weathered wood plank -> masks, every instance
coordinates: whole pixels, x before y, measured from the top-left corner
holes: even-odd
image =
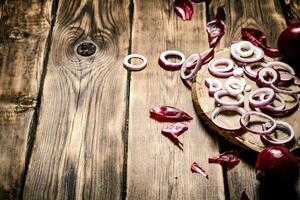
[[[129,117],[127,185],[127,199],[225,199],[222,171],[221,167],[217,165],[209,165],[207,161],[208,157],[219,153],[216,137],[210,135],[199,121],[193,107],[190,90],[182,83],[178,72],[168,72],[159,67],[157,63],[160,53],[169,49],[176,49],[182,51],[187,56],[193,53],[208,49],[207,37],[205,28],[206,20],[205,3],[195,4],[194,16],[191,21],[184,22],[174,14],[172,1],[162,1],[158,0],[148,1],[138,1],[134,2],[134,19],[132,35],[132,52],[138,52],[148,57],[148,67],[143,71],[131,74]],[[149,118],[149,108],[161,105],[169,105],[178,107],[190,113],[194,118],[193,122],[188,123],[189,129],[181,138],[184,144],[183,152],[161,134],[161,129],[170,124],[160,123]],[[201,176],[191,173],[190,167],[195,160],[209,172],[209,181]]]
[[[232,41],[237,41],[241,39],[241,35],[240,31],[242,27],[250,27],[259,29],[268,35],[268,44],[273,47],[277,47],[277,39],[280,33],[286,26],[284,17],[281,10],[279,1],[268,1],[266,0],[262,1],[258,0],[252,1],[218,1],[212,1],[210,5],[210,12],[216,9],[217,6],[224,4],[225,6],[227,19],[226,20],[226,30],[225,39],[221,45],[221,47],[228,47]],[[239,199],[243,190],[245,190],[250,198],[251,199],[273,199],[272,193],[264,188],[261,188],[255,177],[255,172],[254,167],[256,156],[255,154],[251,154],[247,151],[241,151],[242,157],[242,161],[238,166],[227,173],[227,177],[230,199]],[[231,146],[228,148],[235,148],[237,147]],[[229,145],[220,145],[224,147]],[[226,150],[228,147],[225,147]]]
[[[8,1],[0,1],[0,99],[0,193],[0,199],[14,199],[20,196],[22,189],[22,184],[26,170],[26,164],[27,160],[26,156],[30,156],[31,143],[30,145],[31,130],[35,117],[34,112],[39,91],[39,85],[43,67],[44,57],[47,53],[46,43],[50,28],[51,16],[51,0],[41,1],[29,1],[18,0]]]
[[[35,142],[24,191],[24,199],[122,199],[124,143],[123,132],[125,122],[127,71],[122,68],[122,59],[127,54],[129,43],[129,1],[93,0],[76,1],[60,0],[52,38],[52,42],[42,98],[40,113]],[[78,51],[75,46],[86,40],[93,47],[97,47],[95,53],[87,57],[83,57],[74,52]],[[89,53],[96,49],[90,48],[82,53]]]

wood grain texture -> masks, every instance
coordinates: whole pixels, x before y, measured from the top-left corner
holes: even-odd
[[[129,117],[127,178],[127,199],[225,199],[222,170],[220,166],[208,164],[208,157],[219,153],[216,137],[207,132],[197,117],[193,107],[190,90],[183,84],[178,71],[172,72],[163,70],[158,64],[158,59],[161,52],[171,49],[181,50],[187,56],[193,53],[208,49],[207,37],[205,29],[206,19],[205,3],[194,4],[194,15],[191,21],[184,22],[175,14],[172,5],[172,1],[162,1],[158,0],[148,1],[136,1],[134,3],[134,10],[132,38],[132,53],[137,52],[145,55],[149,61],[146,69],[140,72],[131,74]],[[180,138],[184,144],[183,152],[167,138],[161,134],[161,129],[169,125],[171,123],[161,123],[149,118],[149,108],[162,105],[170,105],[180,108],[192,115],[194,119],[188,123],[189,130],[183,134]],[[194,161],[198,162],[203,168],[208,170],[209,176],[208,181],[203,176],[191,173],[190,167]]]
[[[0,199],[14,199],[20,196],[24,175],[27,151],[30,151],[30,134],[34,116],[34,111],[38,94],[45,51],[46,40],[50,29],[51,15],[51,1],[24,1],[9,1],[0,1],[0,98],[0,192]]]
[[[261,1],[257,0],[253,1],[240,1],[224,0],[226,1],[213,0],[210,5],[210,14],[220,5],[224,3],[226,12],[226,30],[225,37],[222,41],[220,47],[228,47],[232,41],[238,41],[241,37],[240,31],[242,27],[248,27],[257,28],[263,31],[268,37],[267,43],[272,47],[276,47],[278,37],[280,33],[286,26],[285,20],[281,10],[279,1],[266,1],[268,0]],[[233,170],[228,172],[227,175],[228,186],[230,199],[239,199],[243,190],[245,189],[250,199],[271,199],[275,196],[270,191],[261,187],[255,178],[254,162],[249,162],[250,158],[255,160],[255,157],[247,152],[248,156],[244,156],[239,166]],[[276,199],[282,197],[283,191],[281,195],[275,194]]]
[[[122,199],[124,145],[123,132],[125,121],[127,72],[122,66],[122,59],[128,53],[129,35],[129,1],[93,0],[76,1],[60,0],[59,3],[55,26],[53,31],[51,48],[45,81],[35,142],[24,191],[24,199]],[[98,47],[96,53],[88,57],[83,57],[75,53],[75,46],[83,41],[91,42]]]

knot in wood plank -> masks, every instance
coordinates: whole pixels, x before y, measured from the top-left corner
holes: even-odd
[[[75,50],[76,54],[77,54],[81,56],[86,57],[91,56],[95,54],[98,48],[98,47],[94,42],[90,41],[82,41],[82,42],[78,44],[75,46]]]

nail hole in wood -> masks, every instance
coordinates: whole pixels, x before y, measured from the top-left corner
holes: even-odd
[[[96,53],[97,48],[96,44],[90,41],[84,41],[80,43],[81,44],[76,45],[75,50],[78,55],[86,57],[91,56]]]

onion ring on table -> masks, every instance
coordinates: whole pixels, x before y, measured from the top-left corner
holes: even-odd
[[[138,71],[142,70],[146,67],[147,63],[147,58],[145,56],[138,54],[131,54],[129,55],[128,55],[124,58],[123,63],[124,68],[128,69],[126,70],[134,71]],[[138,65],[134,65],[129,63],[129,60],[134,59],[132,58],[141,59],[143,62],[142,63]]]
[[[271,85],[271,87],[274,91],[279,93],[292,95],[296,95],[300,94],[300,87],[299,85],[297,85],[299,88],[296,90],[288,88],[286,88],[278,86],[278,87],[274,85]]]
[[[231,59],[223,57],[219,57],[214,59],[209,62],[208,67],[209,72],[214,76],[222,78],[226,78],[232,76],[233,74],[232,69],[233,71],[234,63]],[[226,65],[226,67],[224,68],[218,68],[216,67],[221,65]]]
[[[252,56],[254,52],[254,45],[248,41],[242,41],[238,43],[237,44],[236,51],[239,55],[241,57],[246,58]],[[246,50],[243,50],[244,49]]]
[[[217,79],[213,78],[209,78],[205,79],[205,85],[208,87],[209,95],[212,96],[214,95],[214,93],[222,89],[222,82]]]
[[[255,80],[257,76],[257,72],[253,71],[252,68],[255,67],[259,67],[261,68],[266,66],[267,65],[263,62],[258,62],[250,64],[249,64],[243,67],[244,69],[244,71],[247,77],[252,80]]]
[[[183,53],[179,51],[175,50],[169,50],[162,52],[160,55],[159,60],[158,62],[160,66],[164,69],[169,71],[173,71],[180,70],[181,68],[181,67],[185,61],[185,57]],[[180,57],[181,60],[179,62],[175,63],[168,61],[166,57],[168,56],[176,56]]]
[[[269,115],[275,117],[285,117],[291,114],[297,110],[299,106],[299,99],[297,95],[290,95],[288,96],[292,97],[295,101],[294,105],[289,108],[285,108],[281,110],[273,108],[268,106],[264,108],[260,108],[261,111],[268,114]],[[278,93],[277,95],[279,95]],[[287,93],[286,95],[288,95]]]
[[[283,62],[277,61],[270,61],[272,62],[268,62],[266,65],[266,67],[273,67],[277,66],[282,68],[283,69],[284,69],[290,73],[290,74],[295,75],[295,72],[293,68],[289,65]]]
[[[278,84],[276,85],[279,86],[287,86],[287,87],[292,85],[293,83],[294,85],[295,79],[299,79],[296,76],[283,69],[277,69],[278,73],[279,71],[280,76],[280,80]]]
[[[243,108],[235,106],[220,106],[222,107],[217,107],[212,111],[211,115],[211,119],[214,124],[220,128],[224,129],[225,130],[232,131],[236,131],[241,129],[241,126],[233,128],[223,127],[219,125],[216,121],[216,118],[221,112],[226,111],[234,111],[241,115],[243,115],[247,111]]]
[[[257,85],[261,86],[262,87],[271,87],[273,85],[277,85],[279,83],[280,79],[280,75],[278,71],[272,68],[270,68],[264,67],[266,68],[262,68],[258,71],[256,79]],[[270,80],[266,80],[267,76],[269,79],[269,77],[273,78]]]
[[[240,121],[241,127],[246,131],[248,131],[255,134],[262,135],[267,135],[271,134],[275,131],[277,124],[277,122],[271,117],[263,113],[254,111],[248,111],[241,116]],[[269,128],[265,130],[260,131],[254,130],[246,126],[249,124],[251,115],[254,115],[259,116],[265,118],[269,120],[268,122],[271,122],[271,124]]]
[[[236,44],[232,44],[230,48],[231,55],[234,59],[243,63],[251,63],[256,62],[262,59],[263,59],[264,55],[264,53],[262,49],[258,47],[254,46],[254,57],[246,58],[241,57],[236,50],[236,49],[238,45],[238,43],[234,43]]]
[[[276,139],[271,137],[271,135],[262,135],[260,136],[261,140],[265,146],[273,146],[278,145],[283,146],[287,148],[291,148],[294,145],[295,141],[295,133],[293,128],[289,123],[282,121],[277,121],[276,131],[278,129],[283,131],[289,135],[290,136],[286,139]],[[265,128],[264,125],[263,128]]]
[[[225,89],[232,95],[237,95],[243,93],[246,83],[245,79],[243,78],[239,79],[234,77],[229,77],[227,81],[225,83]]]
[[[271,102],[269,105],[268,105],[264,107],[265,109],[278,111],[281,110],[285,109],[286,105],[285,101],[279,94],[275,93],[275,97],[273,103],[276,99],[280,102],[280,106],[273,106]],[[265,99],[266,93],[264,93],[259,96],[260,101],[266,100]]]
[[[187,59],[183,64],[181,68],[180,75],[183,80],[190,80],[194,78],[199,70],[201,68],[202,64],[201,56],[198,54],[192,54],[192,55],[187,58]],[[191,66],[195,66],[193,68],[189,70],[189,69]],[[189,72],[189,74],[186,73]]]
[[[233,71],[233,76],[238,78],[243,76],[244,70],[242,68],[238,67],[239,68],[235,68]]]
[[[239,106],[243,104],[244,102],[244,96],[242,94],[234,95],[230,94],[230,92],[226,90],[220,90],[214,93],[214,98],[217,104],[220,104],[222,106]],[[221,97],[223,96],[229,96],[235,98],[237,101],[234,102],[221,100],[220,96]]]
[[[260,88],[251,92],[249,96],[249,103],[252,109],[253,108],[263,108],[269,105],[274,101],[275,97],[275,93],[273,89],[264,87],[266,88]],[[264,99],[259,98],[259,100],[255,100],[254,97],[257,95],[261,95],[264,94],[268,95],[267,98],[262,98]]]

